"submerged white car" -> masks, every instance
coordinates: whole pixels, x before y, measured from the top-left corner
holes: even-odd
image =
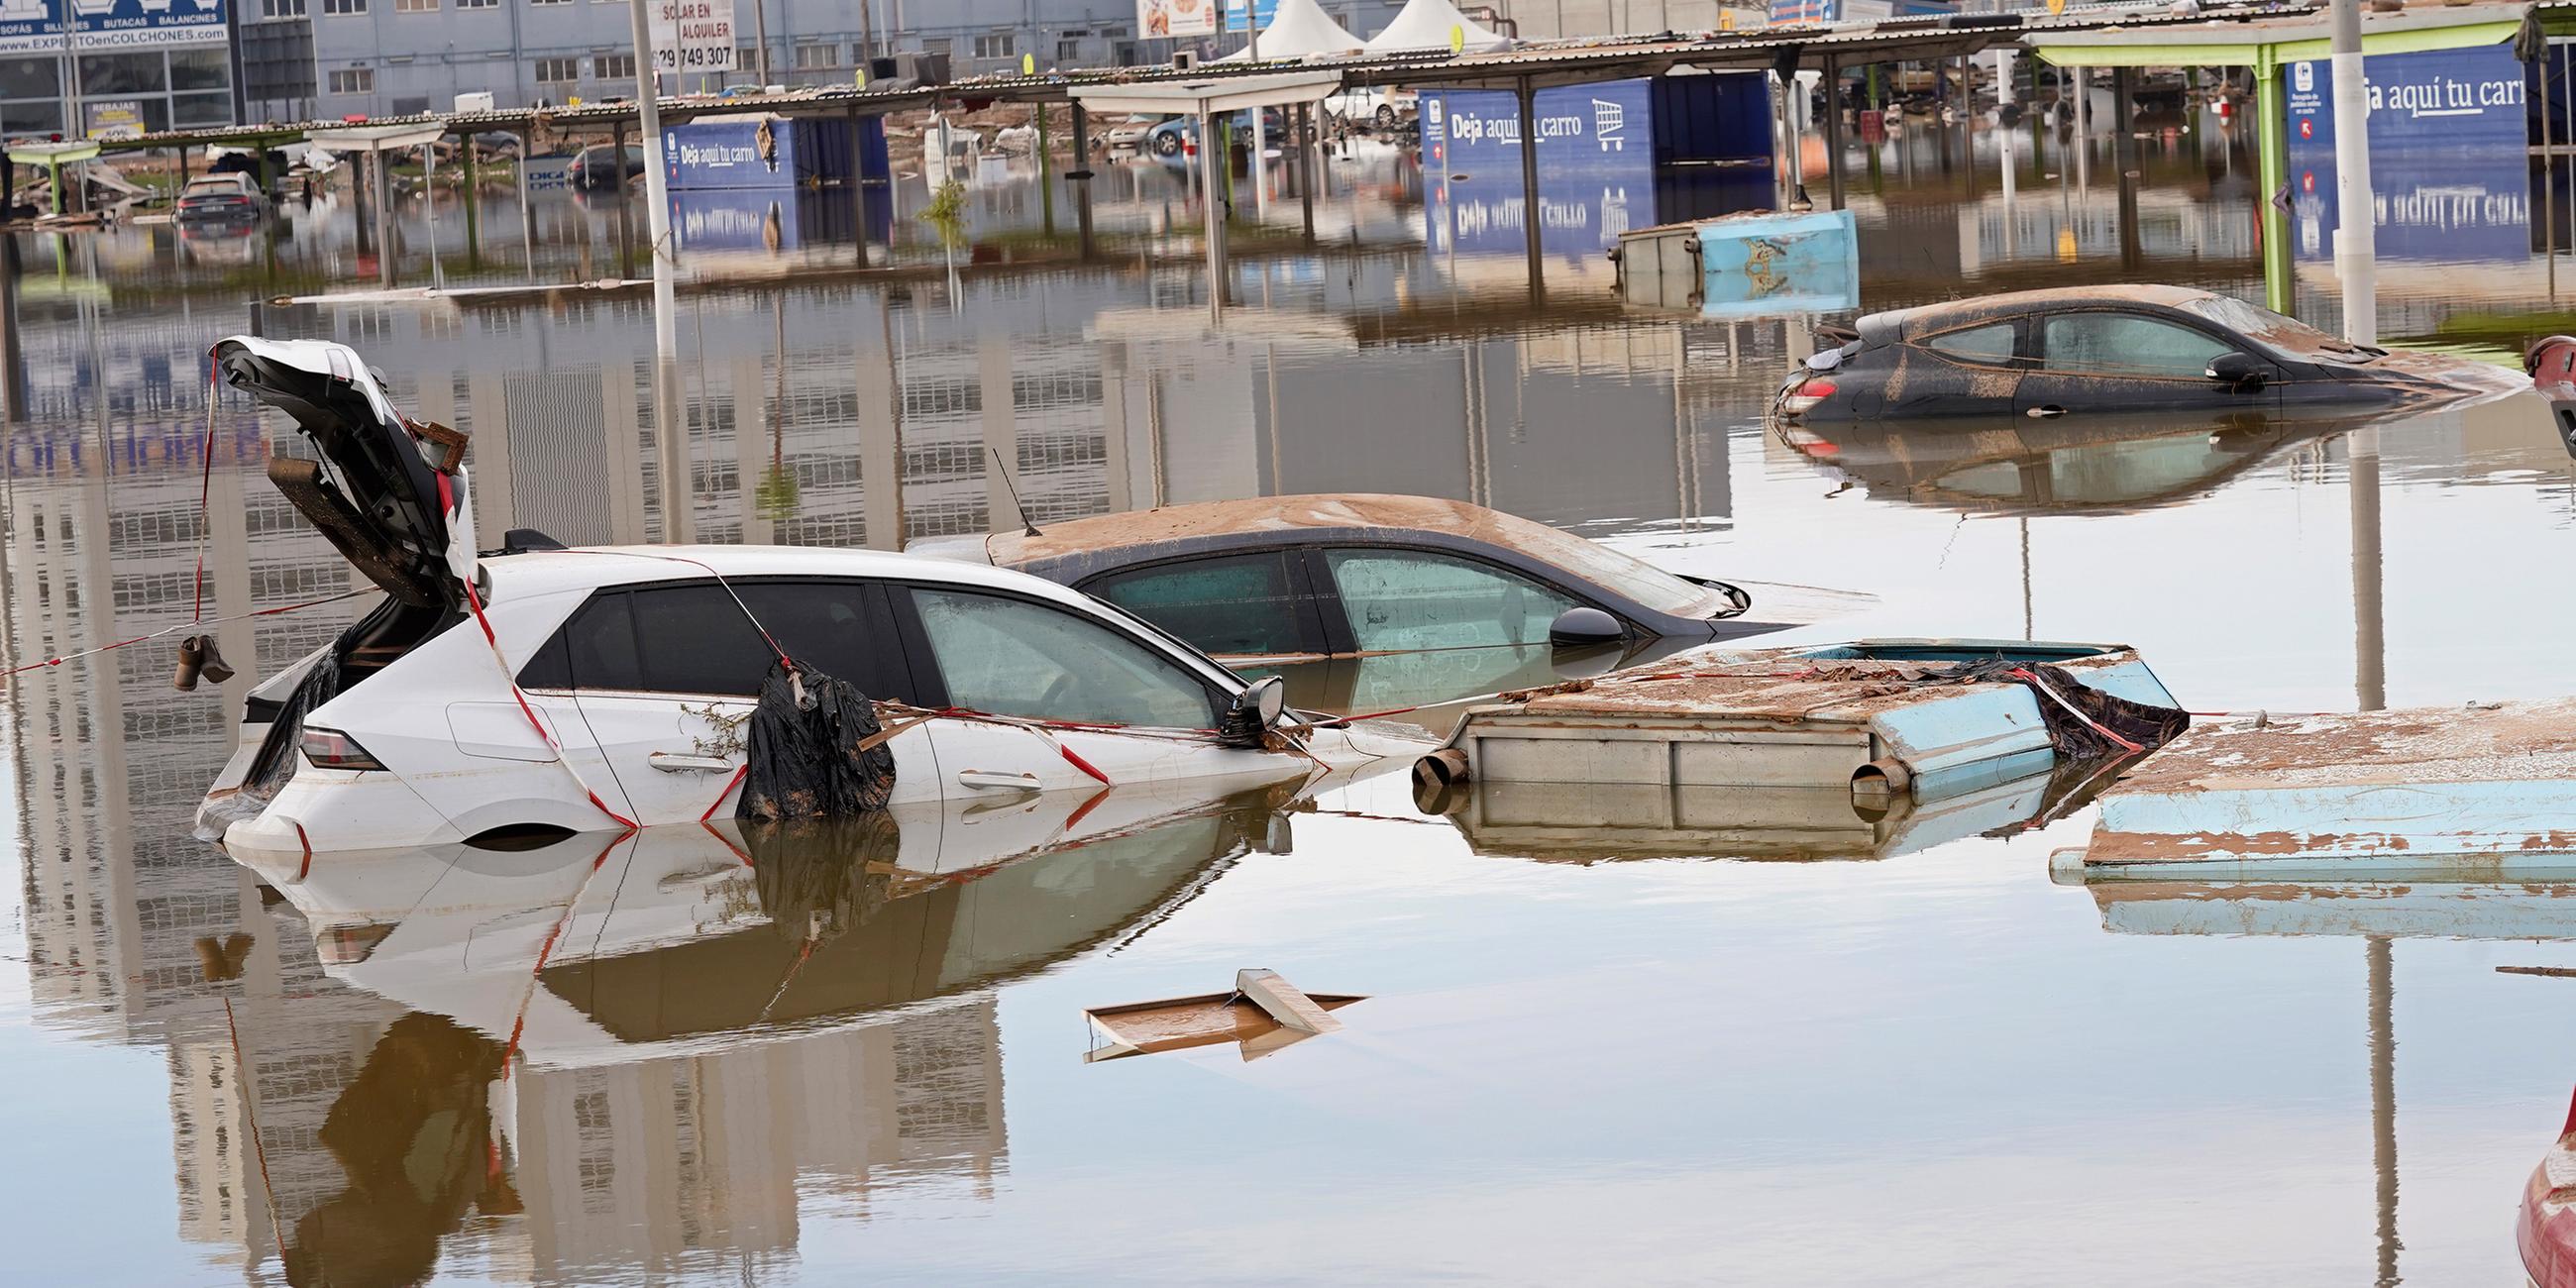
[[[223,378],[291,416],[320,459],[275,459],[270,477],[387,597],[334,642],[257,687],[247,705],[237,751],[199,810],[199,831],[237,854],[303,854],[454,843],[516,848],[582,832],[699,821],[735,813],[754,697],[779,651],[884,703],[895,767],[892,803],[1193,781],[1215,788],[1259,785],[1411,755],[1421,743],[1366,726],[1314,728],[1282,708],[1278,681],[1246,682],[1202,654],[1110,606],[1034,576],[926,557],[850,550],[750,546],[566,548],[517,532],[499,553],[476,554],[467,476],[438,432],[399,416],[357,354],[337,343],[229,338],[215,349]]]

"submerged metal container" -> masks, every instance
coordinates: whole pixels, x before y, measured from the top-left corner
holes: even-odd
[[[1931,801],[2047,770],[2057,758],[2036,696],[2020,683],[1921,683],[1926,668],[1998,658],[2060,666],[2090,687],[2133,701],[2171,708],[2175,702],[2134,651],[2120,646],[2012,641],[1891,639],[1801,648],[1695,650],[1638,670],[1611,673],[1581,689],[1473,706],[1449,741],[1466,754],[1474,781],[1760,787],[1830,787]]]

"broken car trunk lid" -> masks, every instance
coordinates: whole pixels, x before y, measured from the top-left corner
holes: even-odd
[[[402,602],[423,607],[462,608],[461,585],[476,574],[470,498],[463,468],[454,469],[453,509],[441,502],[435,450],[388,401],[376,377],[354,351],[336,342],[234,336],[217,343],[213,352],[222,379],[267,405],[287,412],[320,459],[274,458],[268,476],[310,521],[370,580]]]

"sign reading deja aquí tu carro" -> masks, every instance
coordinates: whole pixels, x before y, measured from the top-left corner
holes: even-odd
[[[2507,44],[2479,48],[2368,56],[2364,63],[2369,105],[2368,128],[2372,150],[2415,148],[2459,149],[2498,145],[2522,148],[2527,130],[2524,69]],[[2288,138],[2293,153],[2334,146],[2333,69],[2326,59],[2288,65],[2286,105]]]

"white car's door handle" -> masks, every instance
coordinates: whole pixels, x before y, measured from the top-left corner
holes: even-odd
[[[1040,781],[1035,774],[969,769],[959,771],[956,778],[960,784],[969,788],[987,790],[1039,791]]]
[[[648,755],[648,762],[654,769],[669,773],[730,773],[736,766],[724,757],[656,751]]]

